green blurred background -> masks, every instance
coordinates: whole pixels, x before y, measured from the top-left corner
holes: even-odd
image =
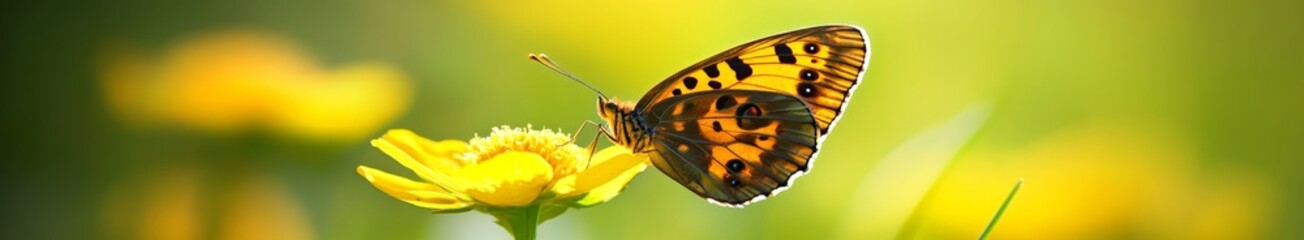
[[[867,30],[873,49],[868,72],[841,124],[824,145],[818,167],[786,193],[740,210],[711,206],[652,169],[639,176],[613,202],[570,212],[539,227],[543,239],[970,239],[976,237],[1016,180],[1028,180],[991,237],[995,239],[1304,239],[1304,191],[1299,190],[1304,165],[1304,1],[997,1],[866,1],[734,2],[660,1],[656,3],[508,1],[458,2],[257,1],[110,1],[10,3],[1,11],[5,158],[2,237],[16,239],[446,239],[507,238],[505,233],[479,212],[438,216],[388,197],[361,179],[353,169],[362,164],[400,173],[407,172],[366,142],[389,128],[408,128],[433,139],[467,139],[501,125],[574,129],[584,120],[596,120],[593,93],[525,59],[527,53],[544,52],[609,94],[635,100],[659,80],[696,61],[743,42],[800,27],[830,23],[855,24]]]

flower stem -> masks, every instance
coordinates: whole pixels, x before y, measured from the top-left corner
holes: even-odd
[[[533,204],[528,206],[520,207],[495,208],[483,209],[486,213],[492,214],[498,220],[497,223],[510,233],[517,240],[534,240],[537,236],[537,225],[539,225],[541,204]]]
[[[532,240],[536,239],[537,228],[539,217],[540,204],[533,204],[522,209],[517,222],[511,224],[513,229],[511,230],[516,240]]]

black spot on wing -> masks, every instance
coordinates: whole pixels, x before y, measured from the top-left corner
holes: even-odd
[[[726,167],[729,171],[733,173],[737,173],[745,169],[745,164],[741,161],[743,160],[736,159],[732,159],[726,162]]]
[[[742,183],[738,178],[732,175],[724,175],[723,180],[731,187],[739,187],[743,184]]]
[[[793,54],[792,49],[785,44],[781,43],[774,46],[774,50],[781,63],[793,64],[796,63],[796,59]]]
[[[815,80],[819,78],[819,74],[815,71],[810,69],[804,69],[800,71],[799,75],[802,80],[811,81]]]
[[[771,121],[767,119],[757,118],[763,115],[762,109],[755,104],[750,103],[746,103],[736,108],[735,119],[739,127],[748,130],[754,130],[769,125]]]
[[[723,110],[729,108],[738,104],[737,100],[733,96],[725,94],[727,95],[721,95],[715,102],[715,110]]]
[[[818,95],[818,94],[814,85],[806,82],[803,82],[798,84],[796,89],[798,94],[803,97],[814,97]]]
[[[720,73],[718,69],[716,64],[711,64],[703,68],[703,71],[711,78],[715,78],[719,77]]]
[[[727,65],[736,73],[736,79],[743,80],[752,75],[753,72],[751,67],[745,63],[739,57],[735,57],[730,59],[726,60]]]
[[[819,50],[819,46],[813,43],[806,43],[803,48],[806,53],[813,54],[817,53]]]

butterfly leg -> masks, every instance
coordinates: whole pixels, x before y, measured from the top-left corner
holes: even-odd
[[[596,154],[596,150],[598,139],[602,136],[607,135],[609,136],[610,134],[606,128],[604,128],[602,124],[595,122],[591,120],[585,120],[580,127],[578,127],[576,132],[570,137],[570,141],[566,143],[559,145],[558,148],[566,145],[574,143],[585,128],[591,125],[597,127],[598,131],[591,140],[589,144],[585,148],[588,153],[588,159],[592,159],[592,156]],[[582,167],[581,165],[581,169],[588,168],[588,163],[587,159]]]
[[[597,144],[600,137],[606,135],[610,135],[610,133],[604,128],[600,125],[598,125],[598,129],[599,129],[598,133],[594,135],[589,144],[585,148],[588,153],[587,159],[581,169],[585,169],[589,166],[589,162],[596,153]]]
[[[595,126],[601,131],[605,130],[601,124],[590,120],[585,120],[577,129],[577,130],[574,134],[570,135],[570,140],[557,146],[560,147],[565,145],[574,143],[585,128],[590,125]]]

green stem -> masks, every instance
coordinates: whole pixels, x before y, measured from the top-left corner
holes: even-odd
[[[992,219],[986,227],[981,234],[978,239],[981,240],[985,240],[992,230],[1005,211],[1016,194],[1023,183],[1023,179],[1020,179],[1016,184],[1012,190],[1002,204]]]
[[[539,214],[540,204],[534,204],[523,208],[517,221],[510,224],[512,227],[511,233],[512,232],[516,240],[532,240],[536,239]]]
[[[540,218],[540,214],[541,204],[534,204],[529,206],[519,207],[493,208],[483,209],[482,210],[492,215],[497,219],[497,223],[505,229],[517,240],[533,240],[537,237],[536,233]]]

